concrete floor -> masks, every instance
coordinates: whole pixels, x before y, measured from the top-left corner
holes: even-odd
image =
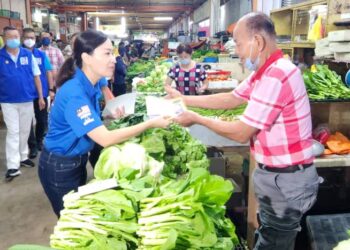
[[[39,244],[45,246],[49,246],[49,237],[57,221],[56,217],[38,179],[37,166],[34,168],[21,168],[22,175],[9,182],[5,182],[6,163],[5,156],[5,145],[6,129],[4,125],[0,125],[0,250],[4,250],[15,244]],[[34,161],[37,165],[38,156]]]

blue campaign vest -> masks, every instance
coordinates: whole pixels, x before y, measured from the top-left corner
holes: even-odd
[[[36,92],[34,80],[34,76],[32,70],[32,53],[28,50],[21,47],[19,53],[18,58],[15,64],[7,52],[5,47],[0,50],[0,103],[17,103],[28,102],[33,101],[36,95]]]
[[[47,97],[49,92],[49,86],[47,76],[46,74],[47,70],[45,66],[45,59],[46,55],[45,52],[43,52],[39,50],[36,48],[33,49],[33,54],[34,56],[37,60],[38,65],[41,72],[40,78],[42,86],[43,97]],[[36,97],[38,97],[37,93],[36,92]]]

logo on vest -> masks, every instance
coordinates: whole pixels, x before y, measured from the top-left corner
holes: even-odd
[[[85,105],[83,106],[77,110],[77,117],[78,117],[83,121],[83,125],[85,126],[94,121],[94,120],[91,116],[92,114],[88,105]]]
[[[28,57],[21,57],[20,60],[20,64],[23,65],[28,65],[29,64]]]
[[[36,58],[36,60],[39,66],[40,65],[42,64],[42,59],[40,58]]]

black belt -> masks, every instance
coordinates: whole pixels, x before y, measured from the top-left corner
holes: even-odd
[[[258,167],[261,169],[266,170],[271,172],[282,173],[293,173],[300,170],[305,169],[309,167],[313,166],[313,163],[308,164],[304,164],[292,165],[286,167],[280,168],[272,167],[264,165],[265,164],[258,163]]]

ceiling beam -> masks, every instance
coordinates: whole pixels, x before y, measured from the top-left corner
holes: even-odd
[[[120,10],[138,12],[154,13],[155,12],[181,12],[188,11],[192,10],[192,6],[170,5],[165,6],[163,5],[147,5],[125,6],[103,5],[68,5],[58,4],[44,4],[50,8],[62,12],[66,11],[85,12],[105,11],[116,10]],[[32,3],[32,7],[42,7],[42,4]]]

